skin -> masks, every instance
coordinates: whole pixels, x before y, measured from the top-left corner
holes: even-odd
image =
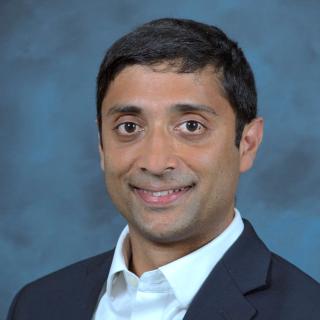
[[[196,73],[179,74],[169,70],[166,65],[155,68],[145,66],[133,65],[122,70],[111,84],[102,104],[102,137],[103,147],[99,146],[101,161],[101,166],[104,172],[106,185],[111,198],[129,225],[132,254],[130,269],[139,276],[144,272],[152,270],[177,259],[206,244],[222,232],[232,221],[234,214],[234,201],[239,175],[251,168],[263,134],[263,119],[257,118],[245,126],[239,149],[235,145],[235,114],[230,104],[223,95],[213,68],[207,67]],[[152,192],[160,192],[167,190],[177,190],[166,195]]]

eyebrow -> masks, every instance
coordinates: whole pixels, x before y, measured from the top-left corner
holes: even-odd
[[[174,112],[185,113],[202,112],[204,112],[212,114],[216,116],[218,115],[216,111],[213,108],[206,105],[198,104],[194,104],[185,103],[181,104],[177,104],[172,107],[172,111]]]
[[[204,112],[215,115],[216,117],[218,114],[213,108],[206,105],[199,104],[185,103],[179,103],[172,106],[171,105],[170,112],[172,113],[176,112],[181,113],[185,113]],[[141,107],[133,105],[115,105],[109,109],[106,113],[105,116],[110,116],[116,114],[127,114],[140,115],[143,113],[143,109]]]
[[[142,114],[142,110],[140,107],[132,105],[116,105],[112,107],[106,112],[106,116],[110,116],[116,114],[133,114],[138,115]]]

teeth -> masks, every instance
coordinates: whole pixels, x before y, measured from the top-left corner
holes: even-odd
[[[155,197],[167,196],[168,195],[173,193],[180,192],[186,189],[187,189],[187,187],[183,187],[178,189],[173,189],[162,191],[154,192],[142,189],[140,190],[143,192],[151,195]]]
[[[168,195],[169,194],[168,191],[163,191],[159,192],[152,192],[152,195],[157,197],[164,196]]]

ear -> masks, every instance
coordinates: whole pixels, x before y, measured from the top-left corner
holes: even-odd
[[[98,140],[99,142],[98,147],[100,158],[100,166],[103,172],[104,170],[104,155],[103,148],[101,144],[100,133],[98,136]]]
[[[243,131],[242,136],[239,147],[240,153],[240,173],[248,171],[252,166],[254,162],[257,152],[262,140],[263,134],[263,125],[264,123],[262,117],[254,118],[250,123],[246,125]]]

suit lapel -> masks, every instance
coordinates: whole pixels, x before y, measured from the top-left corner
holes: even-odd
[[[108,275],[112,260],[114,251],[111,251],[101,256],[98,260],[91,264],[89,264],[84,273],[83,282],[79,291],[74,293],[74,298],[72,299],[72,303],[69,310],[74,310],[73,315],[78,320],[88,320],[92,319],[93,314],[97,305],[100,294]]]
[[[245,227],[243,232],[239,238],[227,252],[220,262],[215,267],[197,294],[189,307],[184,319],[187,320],[195,319],[200,320],[251,320],[257,311],[250,304],[244,295],[254,292],[257,288],[262,289],[267,286],[267,279],[271,256],[270,252],[256,234],[248,221],[244,220]]]
[[[208,319],[221,320],[248,320],[252,318],[256,312],[254,308],[248,303],[241,292],[236,286],[223,264],[216,265],[216,267],[214,272],[210,274],[210,275],[192,302],[185,316],[184,320],[204,320]]]

